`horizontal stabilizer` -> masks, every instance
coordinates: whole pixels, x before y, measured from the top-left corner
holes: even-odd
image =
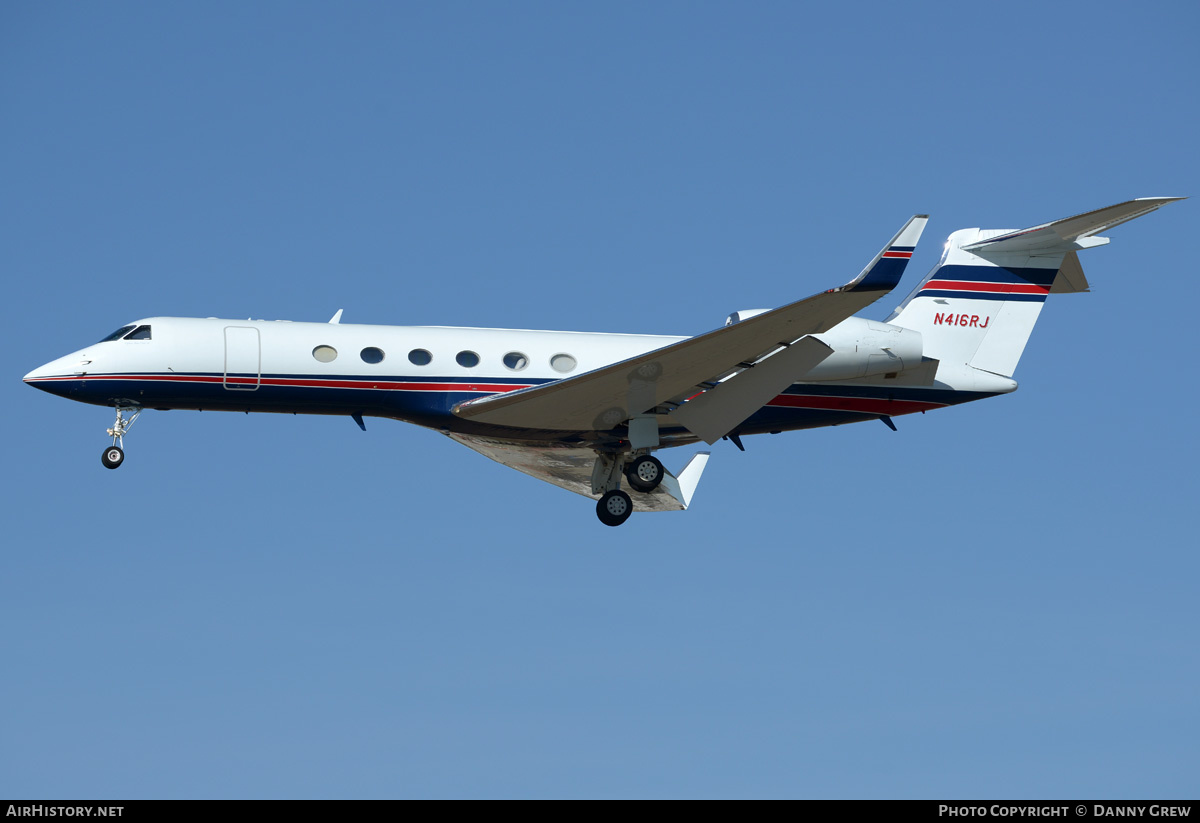
[[[1107,239],[1093,236],[1099,233],[1154,211],[1162,206],[1186,198],[1176,197],[1141,198],[1026,229],[1004,233],[992,238],[962,246],[964,250],[979,254],[1019,252],[1037,254],[1073,251],[1107,243]]]

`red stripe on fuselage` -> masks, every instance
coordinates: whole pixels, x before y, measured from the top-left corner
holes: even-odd
[[[502,393],[530,387],[531,384],[455,383],[380,381],[365,379],[344,379],[286,378],[264,377],[259,380],[252,377],[225,377],[220,375],[108,374],[86,374],[79,375],[39,378],[30,382],[87,381],[172,382],[188,382],[193,383],[276,386],[285,387],[338,388],[422,392],[465,392]]]

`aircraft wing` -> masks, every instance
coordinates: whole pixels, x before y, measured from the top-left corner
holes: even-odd
[[[593,490],[592,479],[597,452],[589,448],[546,446],[531,446],[525,443],[447,432],[449,437],[491,459],[536,478],[592,499],[598,494]],[[709,457],[709,452],[697,452],[676,476],[667,471],[659,486],[651,492],[633,495],[634,511],[679,511],[687,508]]]
[[[607,431],[636,415],[647,413],[666,403],[679,402],[752,365],[805,336],[826,331],[891,291],[898,283],[928,218],[924,214],[912,217],[856,278],[841,287],[753,316],[748,319],[575,377],[512,392],[482,397],[459,404],[453,411],[458,417],[495,425],[563,431]]]

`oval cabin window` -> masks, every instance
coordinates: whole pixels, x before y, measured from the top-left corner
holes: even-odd
[[[572,355],[561,353],[553,356],[550,361],[551,367],[556,371],[562,373],[567,373],[575,369],[577,365],[577,361]]]
[[[528,357],[522,353],[516,352],[510,352],[504,356],[503,361],[506,368],[513,371],[520,371],[526,368],[529,363]]]

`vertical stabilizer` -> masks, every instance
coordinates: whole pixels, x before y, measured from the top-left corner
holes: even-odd
[[[1075,252],[1109,243],[1096,233],[1150,212],[1179,198],[1142,198],[1022,231],[965,229],[950,234],[941,260],[887,322],[921,332],[926,357],[940,360],[943,368],[960,369],[965,366],[1011,378],[1048,294],[1088,290],[1088,284]]]
[[[965,229],[951,234],[941,261],[888,322],[922,332],[925,355],[953,368],[965,365],[1007,377],[1012,375],[1064,259],[1065,253],[1034,256],[1017,253],[983,256],[961,248],[1002,232]]]

